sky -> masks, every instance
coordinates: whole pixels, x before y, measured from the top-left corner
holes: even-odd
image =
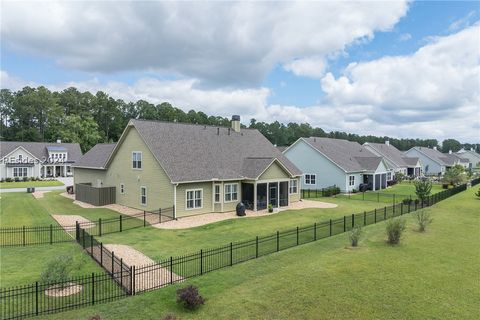
[[[0,68],[0,87],[15,90],[27,86],[45,86],[52,90],[62,90],[73,85],[82,91],[105,91],[113,97],[129,101],[146,100],[153,103],[167,102],[186,111],[193,109],[212,115],[230,116],[238,113],[246,125],[252,117],[258,121],[307,122],[326,130],[402,138],[454,138],[463,142],[480,143],[480,3],[463,1],[421,2],[404,1],[270,2],[129,2],[125,1],[25,2],[2,1],[0,8],[1,63]]]

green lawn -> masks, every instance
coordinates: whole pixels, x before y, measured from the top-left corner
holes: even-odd
[[[23,247],[11,247],[1,248],[0,253],[0,287],[8,287],[27,284],[31,284],[36,281],[40,281],[40,276],[44,269],[45,265],[56,257],[62,255],[70,255],[74,258],[75,266],[71,276],[82,275],[87,275],[93,272],[98,273],[104,270],[81,250],[80,246],[74,242],[70,243],[63,243],[52,245],[29,246]]]
[[[120,213],[104,208],[96,208],[86,209],[74,204],[72,200],[59,195],[62,191],[52,191],[44,194],[44,198],[36,199],[30,194],[24,193],[5,193],[1,194],[0,205],[0,227],[20,227],[24,225],[31,226],[43,226],[56,223],[50,215],[52,214],[75,215],[80,215],[88,219],[93,220],[100,218],[105,219],[118,217]]]
[[[479,234],[480,217],[478,210],[480,203],[473,195],[477,188],[473,188],[431,207],[434,221],[426,233],[417,233],[412,216],[408,217],[408,227],[403,241],[400,245],[392,247],[385,244],[384,223],[366,227],[364,237],[358,249],[348,249],[346,235],[339,235],[210,273],[174,286],[110,303],[47,316],[43,319],[85,319],[98,314],[103,319],[160,319],[167,314],[174,314],[180,319],[416,319],[477,319],[480,296],[479,272],[480,268]],[[196,312],[185,311],[175,304],[175,290],[188,284],[196,284],[207,303]]]
[[[314,224],[316,222],[322,222],[329,219],[340,218],[347,214],[357,213],[370,210],[379,207],[377,203],[344,199],[323,198],[323,201],[338,203],[338,208],[324,209],[309,209],[284,211],[273,215],[255,218],[247,218],[228,220],[190,229],[176,230],[163,230],[152,227],[133,229],[118,233],[114,233],[101,237],[96,238],[104,243],[127,244],[135,248],[155,260],[197,251],[201,249],[212,248],[234,242],[250,240],[257,236],[269,235],[275,232]]]
[[[41,187],[56,186],[60,186],[65,185],[61,182],[56,180],[51,180],[53,181],[31,181],[23,182],[25,181],[13,182],[1,182],[0,185],[0,189],[22,188],[33,187]]]
[[[408,181],[404,181],[400,183],[387,188],[387,189],[380,190],[377,192],[384,193],[393,193],[403,195],[410,195],[414,196],[415,194],[415,187],[413,182]],[[433,184],[432,187],[432,194],[439,192],[443,190],[441,184]]]

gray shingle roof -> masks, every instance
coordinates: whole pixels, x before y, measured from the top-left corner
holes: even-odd
[[[383,158],[377,156],[358,143],[340,139],[311,137],[309,138],[303,138],[307,143],[330,159],[346,172],[359,172],[367,170],[374,170],[377,168],[371,169],[376,162],[378,168],[378,165]]]
[[[80,158],[75,164],[74,167],[96,168],[103,169],[105,168],[106,163],[116,144],[97,144]]]
[[[423,147],[413,147],[414,150],[415,148],[418,152],[422,153],[428,157],[441,165],[451,166],[451,160],[448,159],[444,154],[437,150],[431,148]]]
[[[276,158],[293,176],[301,175],[301,171],[294,165],[256,129],[243,129],[238,133],[226,127],[219,127],[157,121],[131,120],[131,124],[135,127],[170,178],[172,182],[207,181],[214,179],[222,180],[252,178],[257,172],[261,172]]]
[[[444,157],[441,158],[444,162],[451,166],[452,166],[456,163],[460,162],[463,163],[468,163],[469,161],[469,160],[457,155],[453,153],[452,154],[444,153]]]
[[[396,168],[404,167],[413,166],[418,162],[418,158],[413,157],[412,160],[408,159],[402,152],[392,145],[388,145],[384,143],[371,143],[370,142],[363,144],[370,146],[382,156],[391,162],[396,165]]]
[[[4,157],[16,149],[20,146],[25,149],[38,159],[42,161],[45,159],[48,159],[48,149],[51,148],[57,149],[60,148],[67,150],[68,154],[68,162],[76,162],[82,155],[79,143],[59,143],[37,142],[29,142],[7,141],[0,141],[0,157]]]

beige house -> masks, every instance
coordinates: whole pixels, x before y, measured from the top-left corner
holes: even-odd
[[[174,218],[213,212],[226,212],[235,210],[237,203],[242,202],[251,210],[266,209],[268,204],[278,207],[285,206],[300,199],[300,182],[301,172],[256,129],[241,129],[239,116],[233,116],[231,128],[167,122],[139,120],[131,120],[117,143],[97,145],[84,155],[75,165],[74,183],[88,183],[96,187],[116,187],[116,202],[125,206],[147,210],[174,207]]]

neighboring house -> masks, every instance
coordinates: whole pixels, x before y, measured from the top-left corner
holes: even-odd
[[[445,157],[447,158],[449,163],[453,163],[455,165],[461,165],[464,169],[468,170],[470,168],[470,164],[468,159],[454,153],[450,150],[449,153],[444,153]]]
[[[29,142],[0,141],[0,179],[19,177],[21,179],[24,177],[47,178],[63,177],[73,175],[72,166],[82,155],[80,147],[78,143],[62,143],[58,140],[57,143]]]
[[[405,152],[406,155],[410,157],[418,157],[423,167],[423,173],[426,175],[442,175],[451,167],[457,164],[461,164],[460,158],[455,156],[452,154],[445,154],[438,151],[436,147],[432,148],[422,147],[414,147]]]
[[[367,184],[370,190],[384,189],[387,185],[387,165],[382,157],[377,156],[358,143],[345,140],[326,138],[311,137],[309,138],[301,138],[284,151],[284,155],[304,173],[302,184],[302,188],[307,189],[320,189],[335,185],[339,187],[343,192],[349,192],[355,189],[358,191],[360,184]]]
[[[456,154],[463,158],[468,159],[469,163],[469,169],[473,169],[480,165],[480,154],[474,151],[473,147],[471,150],[467,150],[463,149],[459,150]]]
[[[387,141],[384,144],[380,143],[372,143],[368,142],[363,144],[365,148],[373,153],[377,156],[383,157],[387,164],[389,170],[387,174],[387,181],[394,180],[395,174],[396,173],[400,172],[407,176],[412,177],[417,177],[421,175],[421,164],[418,157],[408,157],[394,146],[389,143],[391,142]]]
[[[269,203],[276,207],[285,206],[300,199],[300,188],[299,181],[302,173],[256,129],[240,129],[240,117],[234,115],[231,128],[178,123],[138,120],[130,120],[122,135],[116,145],[98,145],[84,155],[75,166],[74,184],[89,183],[97,187],[116,187],[116,203],[145,210],[174,207],[175,218],[205,213],[234,211],[239,202],[243,202],[252,210],[266,209]]]

